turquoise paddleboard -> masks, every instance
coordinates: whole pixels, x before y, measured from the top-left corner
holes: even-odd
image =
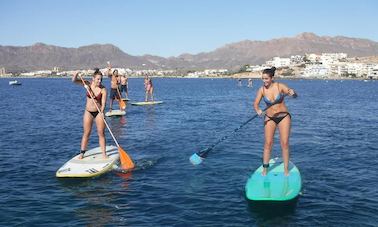
[[[268,168],[268,172],[266,176],[262,176],[262,171],[263,169],[262,165],[250,176],[246,184],[245,189],[247,199],[253,201],[289,201],[296,198],[299,194],[301,190],[302,182],[300,173],[297,167],[291,162],[289,162],[289,176],[284,176],[284,165],[281,159],[276,158],[270,160],[270,167]]]

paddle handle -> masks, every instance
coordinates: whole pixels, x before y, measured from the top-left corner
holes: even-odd
[[[98,106],[92,94],[89,89],[88,85],[85,82],[80,74],[79,75],[79,76],[85,88],[90,95],[92,101],[96,107],[96,108],[101,115],[105,124],[111,135],[113,139],[117,146],[118,148],[119,146],[119,144],[111,130],[107,122],[103,113]]]

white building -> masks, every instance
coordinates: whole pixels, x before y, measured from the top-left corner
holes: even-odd
[[[306,65],[303,76],[306,77],[325,77],[329,75],[330,73],[330,68],[320,64],[315,64],[313,65]]]
[[[320,58],[321,57],[317,54],[312,53],[310,54],[305,54],[306,59],[311,62],[314,63],[315,63],[319,62]]]
[[[300,64],[304,62],[303,59],[304,61],[304,56],[298,55],[293,55],[295,56],[291,56],[290,59],[290,63],[293,64]]]
[[[347,58],[347,54],[345,53],[322,53],[321,57],[320,55],[319,58],[319,62],[320,62],[325,65],[335,64],[336,63],[343,59],[345,59]]]
[[[290,66],[291,60],[290,58],[285,58],[275,57],[271,60],[266,62],[267,65],[273,66],[277,68],[282,67],[286,67]]]

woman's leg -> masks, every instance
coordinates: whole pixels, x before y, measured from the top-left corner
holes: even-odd
[[[265,139],[263,155],[263,164],[268,164],[270,159],[270,156],[273,144],[274,135],[276,127],[276,125],[272,120],[266,121],[269,119],[266,119],[264,131],[265,131]],[[261,174],[265,176],[267,172],[267,168],[263,168],[263,173]]]
[[[89,112],[85,110],[84,112],[83,119],[83,133],[81,143],[81,151],[85,151],[87,148],[89,137],[91,133],[93,118]],[[81,159],[83,158],[83,154],[82,152],[79,158]]]
[[[154,88],[152,86],[150,89],[150,93],[151,101],[155,100],[154,99],[153,96],[153,92]]]
[[[99,113],[96,118],[95,120],[96,122],[97,132],[99,139],[99,144],[101,148],[103,155],[104,158],[108,158],[108,156],[106,154],[106,149],[105,132],[105,124],[103,119],[101,115],[101,113]]]
[[[110,101],[109,111],[112,111],[112,109],[114,98],[111,98]]]
[[[146,103],[148,99],[148,95],[149,91],[150,90],[146,89],[145,97],[145,101]]]
[[[282,157],[284,164],[284,172],[287,177],[289,174],[288,166],[289,162],[289,154],[290,156],[289,147],[289,142],[291,123],[291,117],[288,115],[279,123],[278,128],[279,126],[280,137],[280,141],[282,152]]]

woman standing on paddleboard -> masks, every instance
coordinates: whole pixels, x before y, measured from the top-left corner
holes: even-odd
[[[284,97],[287,95],[297,97],[297,95],[293,89],[282,83],[275,82],[273,79],[276,68],[272,67],[272,68],[263,70],[262,77],[263,85],[257,92],[256,98],[254,102],[254,109],[258,115],[262,115],[263,111],[259,107],[259,102],[263,99],[267,106],[271,106],[266,111],[264,121],[264,125],[265,139],[263,155],[263,170],[262,175],[266,175],[269,167],[270,154],[272,149],[274,136],[276,128],[278,127],[280,134],[280,140],[282,152],[282,157],[284,164],[284,172],[287,177],[289,174],[288,166],[289,160],[289,140],[291,124],[291,116],[284,102]]]
[[[146,94],[145,92],[145,99],[146,103],[148,101],[148,97],[152,98],[151,99],[152,102],[153,100],[153,91],[154,89],[151,78],[147,76],[146,76],[144,80],[145,90]]]
[[[105,147],[106,147],[105,136],[104,129],[105,131],[105,125],[102,114],[103,114],[106,105],[106,101],[107,93],[106,88],[102,84],[102,74],[99,69],[95,69],[92,79],[92,81],[82,81],[78,76],[78,71],[73,75],[72,80],[75,84],[84,85],[91,94],[87,92],[86,105],[83,118],[83,128],[84,130],[81,143],[81,148],[80,155],[79,159],[82,159],[87,149],[88,141],[91,132],[93,121],[95,121],[97,129],[99,140],[99,144],[101,148],[104,158],[108,158]],[[95,105],[97,105],[101,111],[99,113]],[[94,98],[94,103],[92,99],[92,98]]]

